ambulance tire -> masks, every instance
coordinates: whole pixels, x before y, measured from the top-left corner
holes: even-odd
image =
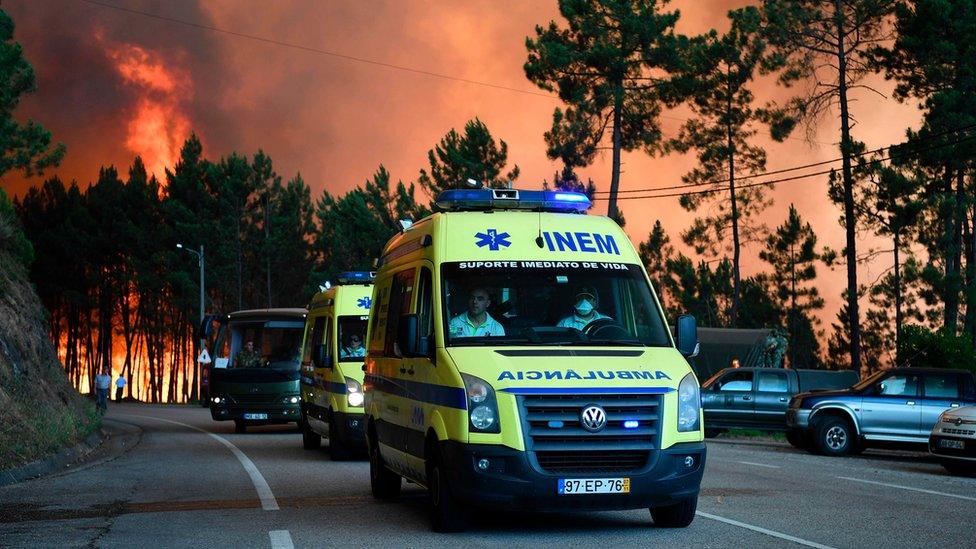
[[[317,433],[313,431],[306,417],[300,422],[300,426],[302,433],[303,448],[307,450],[312,450],[320,448],[321,444],[321,436]]]
[[[235,433],[240,434],[246,433],[247,425],[244,420],[236,419],[234,420],[235,426]]]
[[[689,526],[695,518],[697,506],[697,496],[672,505],[657,507],[653,507],[649,509],[653,522],[656,527],[667,528],[683,528]]]
[[[368,447],[371,491],[374,498],[381,500],[390,500],[398,498],[400,494],[402,485],[402,480],[400,476],[390,470],[383,464],[375,434],[376,433],[372,433],[368,442]]]
[[[466,530],[469,522],[469,515],[467,509],[454,498],[447,481],[443,465],[435,461],[431,467],[428,477],[428,495],[431,526],[432,530],[439,533],[447,533],[462,532]]]
[[[331,461],[346,461],[352,458],[352,454],[349,449],[342,441],[338,434],[338,430],[334,415],[330,413],[329,417],[328,430],[329,450]]]

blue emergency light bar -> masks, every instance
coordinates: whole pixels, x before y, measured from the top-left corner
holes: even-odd
[[[440,192],[436,201],[437,208],[442,211],[515,210],[524,210],[569,213],[585,213],[592,205],[590,199],[583,193],[567,191],[543,191],[508,189],[457,189]]]
[[[337,280],[339,284],[354,284],[359,283],[364,284],[373,282],[375,278],[375,272],[363,271],[347,271],[347,272],[338,273]]]

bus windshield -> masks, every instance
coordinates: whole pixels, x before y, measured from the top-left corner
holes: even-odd
[[[617,263],[564,261],[475,261],[444,264],[442,268],[445,342],[452,346],[486,345],[499,346],[528,345],[662,346],[671,346],[667,329],[642,271],[637,265]]]
[[[229,358],[228,367],[233,369],[256,368],[287,369],[298,369],[300,362],[300,352],[305,323],[300,320],[268,320],[255,322],[239,322],[231,323],[228,337],[224,337],[222,356]]]

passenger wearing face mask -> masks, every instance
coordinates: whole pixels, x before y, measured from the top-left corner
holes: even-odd
[[[575,296],[574,305],[574,314],[566,317],[558,322],[557,327],[574,328],[581,331],[589,324],[599,319],[612,318],[598,312],[596,308],[598,304],[597,293],[595,289],[591,287],[583,287],[578,290]]]

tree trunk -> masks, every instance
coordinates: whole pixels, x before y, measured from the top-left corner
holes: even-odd
[[[610,193],[608,203],[608,217],[616,221],[618,217],[617,199],[620,176],[621,154],[621,125],[623,102],[622,91],[622,81],[618,81],[616,87],[613,114],[612,149],[612,167]]]
[[[733,292],[730,324],[733,329],[737,327],[740,305],[740,284],[741,280],[740,271],[740,241],[739,234],[737,201],[735,183],[735,151],[731,121],[732,107],[732,85],[729,77],[727,89],[727,138],[729,173],[729,185],[731,209],[731,217],[733,244]]]
[[[895,305],[895,366],[900,366],[899,355],[899,351],[900,333],[902,329],[903,322],[902,303],[902,292],[900,276],[900,240],[899,236],[900,232],[900,227],[893,231],[893,236],[894,272],[893,289]]]
[[[964,248],[966,264],[965,273],[965,301],[966,305],[964,331],[972,343],[976,346],[976,243],[973,238],[976,237],[970,216],[970,210],[967,205],[963,210]]]
[[[838,61],[838,99],[840,110],[842,169],[844,189],[844,209],[846,236],[846,253],[848,293],[848,308],[850,331],[851,368],[856,371],[861,371],[861,329],[859,319],[858,298],[856,240],[856,221],[853,190],[854,184],[851,159],[853,145],[850,133],[850,116],[848,106],[846,72],[845,29],[842,9],[842,0],[835,0],[835,19],[837,27],[838,47],[837,51]]]
[[[958,330],[958,321],[960,302],[960,286],[962,235],[962,219],[965,213],[964,206],[965,197],[964,192],[964,172],[958,168],[954,173],[957,185],[955,191],[950,215],[948,249],[946,261],[946,285],[944,327],[949,334],[955,335]],[[947,180],[947,194],[953,193],[951,175]]]

